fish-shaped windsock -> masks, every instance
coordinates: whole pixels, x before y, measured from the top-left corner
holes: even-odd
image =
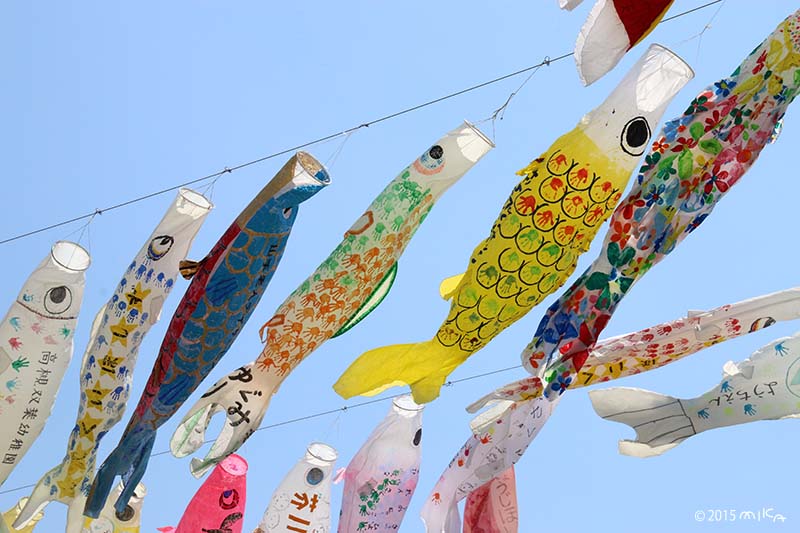
[[[636,441],[622,440],[619,444],[619,453],[640,457],[656,456],[674,447],[695,434],[712,429],[760,420],[774,420],[784,418],[800,418],[800,332],[793,336],[781,338],[761,348],[748,359],[737,364],[729,361],[723,368],[723,377],[721,383],[699,397],[691,399],[680,399],[649,391],[631,388],[615,388],[591,391],[590,396],[594,409],[602,418],[630,425],[636,432]]]
[[[166,533],[241,533],[243,528],[243,519],[246,501],[246,475],[248,467],[247,462],[240,456],[233,454],[216,465],[211,474],[201,486],[188,505],[177,527],[162,527],[157,530]]]
[[[83,517],[83,525],[79,533],[139,533],[141,525],[141,514],[147,488],[140,482],[134,492],[125,510],[120,513],[113,508],[113,503],[123,490],[123,485],[119,484],[115,486],[110,498],[97,519]]]
[[[192,460],[192,471],[197,476],[226,455],[238,449],[244,441],[260,424],[272,396],[293,369],[324,342],[349,330],[376,308],[389,291],[397,273],[398,261],[415,232],[440,196],[486,154],[494,146],[481,132],[467,122],[438,140],[391,181],[345,234],[344,239],[318,268],[283,302],[262,329],[262,339],[266,344],[257,361],[234,371],[211,387],[189,411],[173,436],[170,444],[173,454],[180,457],[193,453],[205,442],[205,431],[213,415],[221,411],[227,414],[225,427],[205,458]]]
[[[673,96],[692,76],[691,69],[679,58],[663,47],[652,46],[604,103],[584,117],[575,129],[559,138],[545,153],[519,172],[524,178],[512,191],[487,237],[474,249],[465,273],[445,280],[440,289],[442,296],[451,301],[450,312],[433,339],[421,343],[390,346],[372,350],[359,357],[336,382],[334,388],[341,396],[372,395],[399,384],[409,384],[417,404],[435,400],[448,374],[560,286],[574,270],[578,256],[587,250],[592,239],[619,199],[640,156],[648,146],[652,128]]]
[[[169,325],[158,356],[141,398],[119,443],[100,467],[89,492],[84,514],[96,518],[104,505],[116,475],[122,476],[125,487],[115,506],[118,512],[123,511],[132,492],[144,474],[158,428],[173,415],[227,351],[254,310],[281,259],[300,203],[311,197],[330,182],[324,167],[306,152],[299,152],[291,158],[236,219],[204,259],[198,263],[182,262],[180,271],[192,280]]]
[[[49,254],[30,275],[0,324],[0,458],[0,486],[4,482],[42,431],[50,413],[63,376],[72,356],[74,333],[84,291],[85,272],[91,261],[89,253],[77,244],[59,240],[52,247]]]
[[[518,402],[500,401],[473,420],[471,435],[446,468],[426,501],[420,514],[428,533],[455,533],[459,530],[460,518],[458,510],[458,502],[509,469],[521,458],[528,446],[541,429],[557,405],[557,401],[551,402],[540,396],[531,400]]]
[[[127,267],[111,298],[96,315],[80,370],[80,400],[77,419],[67,444],[67,452],[62,462],[43,475],[14,525],[21,528],[27,520],[51,501],[57,501],[69,505],[66,533],[78,533],[83,523],[84,495],[93,479],[98,448],[102,437],[122,418],[130,392],[139,346],[152,325],[159,320],[162,307],[174,284],[179,271],[179,262],[184,260],[194,238],[212,206],[202,195],[188,189],[182,189],[150,236]]]
[[[779,322],[800,318],[800,286],[722,306],[706,311],[690,311],[687,316],[630,333],[602,340],[589,350],[589,355],[570,388],[578,388],[625,377],[656,369],[722,342],[763,329]],[[468,407],[468,411],[475,412],[493,400],[524,401],[539,396],[542,391],[541,380],[537,377],[528,377],[500,387]]]
[[[33,533],[37,523],[43,518],[43,512],[36,513],[27,521],[26,525],[18,529],[15,528],[12,530],[11,526],[17,518],[28,500],[28,497],[23,497],[10,509],[3,514],[0,520],[0,533],[9,533],[10,530],[16,533]]]
[[[571,385],[615,309],[634,283],[701,225],[717,204],[755,162],[800,86],[800,14],[800,10],[789,17],[752,52],[730,77],[714,83],[692,100],[684,114],[667,123],[644,162],[633,188],[614,213],[600,255],[581,276],[546,312],[533,339],[522,353],[523,364],[531,374],[543,375],[548,382],[545,393],[549,397],[561,393]]]
[[[474,491],[468,496],[464,511],[463,533],[517,533],[518,529],[519,516],[516,493],[515,469],[511,467]]]
[[[399,529],[418,482],[421,454],[422,424],[422,406],[415,404],[409,395],[394,399],[387,417],[378,425],[347,466],[344,477],[345,481],[338,527],[338,533],[349,533],[359,531],[368,531],[378,533],[392,533]]]
[[[304,457],[292,468],[275,491],[268,507],[260,523],[253,533],[282,533],[288,531],[298,533],[328,532],[330,528],[330,487],[332,479],[332,470],[338,454],[335,449],[323,443],[312,443],[308,447]]]
[[[674,0],[598,0],[580,31],[575,45],[574,56],[581,81],[588,86],[613,69],[627,52],[646,37],[660,21]],[[570,9],[575,7],[576,3],[568,3],[561,8]]]

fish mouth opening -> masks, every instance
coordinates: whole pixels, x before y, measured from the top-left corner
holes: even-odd
[[[332,447],[326,444],[318,442],[314,442],[309,445],[307,449],[307,453],[314,458],[325,463],[333,463],[338,457],[337,451]]]
[[[66,270],[74,272],[82,272],[88,269],[91,263],[91,258],[89,252],[77,243],[66,241],[58,241],[51,247],[51,256],[54,262],[60,267]]]
[[[198,192],[188,188],[179,188],[179,196],[188,203],[195,207],[208,211],[214,207],[211,201],[208,200],[205,196]]]
[[[422,405],[415,403],[411,395],[403,395],[392,400],[393,405],[403,416],[410,416],[424,409],[424,404]]]
[[[331,180],[329,175],[323,164],[307,152],[302,151],[298,151],[296,155],[297,161],[304,172],[311,178],[320,184],[325,185],[329,184]]]
[[[636,103],[638,108],[648,113],[652,112],[667,104],[694,75],[694,71],[689,64],[678,55],[663,45],[653,43],[647,50],[640,60],[642,66],[636,78]]]
[[[248,471],[248,463],[244,458],[236,454],[231,454],[219,463],[219,466],[228,473],[235,476],[242,476]]]
[[[468,120],[464,120],[464,126],[470,130],[478,136],[478,138],[488,145],[492,148],[495,148],[496,146],[494,142],[476,126]],[[480,155],[483,155],[483,152],[477,152],[474,158],[470,157],[470,160],[473,161],[477,160]],[[468,145],[464,145],[465,148]],[[466,157],[469,157],[468,153]]]

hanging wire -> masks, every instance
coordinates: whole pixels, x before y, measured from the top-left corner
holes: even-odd
[[[404,392],[379,398],[368,400],[337,408],[310,414],[259,427],[253,432],[255,433],[326,416],[333,414],[337,414],[337,419],[335,419],[332,425],[338,424],[338,416],[351,410],[373,404],[385,402],[408,394],[408,392]],[[464,382],[473,380],[513,370],[522,368],[522,364],[494,370],[445,382],[443,386],[448,387]],[[27,489],[33,488],[36,484],[30,484],[0,491],[1,495]],[[172,453],[168,450],[151,453],[150,458],[166,455]],[[205,440],[203,445],[213,443],[214,439]]]
[[[222,170],[141,196],[66,220],[45,226],[0,240],[0,245],[8,243],[52,229],[92,217],[94,215],[128,206],[175,190],[224,175],[305,148],[366,128],[450,99],[500,82],[540,68],[573,56],[572,51],[551,59],[547,58],[539,63],[516,71],[416,105],[409,107],[362,124],[275,152],[253,160],[230,167],[226,167]],[[663,19],[658,24],[664,23],[723,2],[725,0],[715,0]]]

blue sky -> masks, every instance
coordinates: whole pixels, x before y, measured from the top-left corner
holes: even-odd
[[[4,78],[0,134],[8,196],[0,213],[0,239],[114,204],[343,129],[571,51],[592,1],[570,13],[557,10],[557,1],[360,2],[153,2],[7,3],[2,7],[0,45]],[[381,344],[429,339],[448,311],[437,290],[441,279],[462,271],[475,244],[485,236],[517,178],[515,174],[604,98],[651,41],[667,45],[691,64],[697,74],[664,114],[667,119],[681,112],[700,89],[726,75],[798,4],[784,0],[728,0],[701,37],[717,5],[661,25],[608,76],[588,88],[582,87],[570,59],[539,69],[496,124],[497,147],[440,200],[402,257],[395,287],[381,306],[352,331],[323,345],[290,376],[274,399],[264,425],[346,405],[330,386],[356,355]],[[643,460],[617,455],[617,439],[631,437],[629,429],[596,417],[584,389],[570,393],[517,468],[522,531],[703,531],[715,525],[694,522],[695,510],[772,508],[789,518],[783,528],[800,520],[795,494],[796,421],[762,422],[705,433],[658,458]],[[605,331],[609,337],[682,316],[689,309],[704,309],[797,285],[796,218],[799,189],[793,157],[800,138],[797,111],[790,107],[782,134],[702,227],[632,289]],[[466,118],[477,122],[491,114],[523,80],[520,76],[354,133],[343,147],[341,138],[308,150],[330,166],[332,185],[301,207],[283,262],[248,326],[206,383],[259,355],[258,329],[281,301],[318,265],[380,189],[432,142]],[[32,483],[62,458],[78,404],[78,366],[92,319],[173,197],[173,192],[96,217],[83,241],[93,252],[73,358],[48,427],[0,491]],[[337,447],[344,467],[390,406],[385,402],[256,433],[241,451],[250,464],[245,532],[256,527],[275,487],[311,441],[320,440]],[[520,369],[454,385],[424,411],[422,478],[402,530],[423,531],[418,511],[438,476],[468,435],[469,416],[463,407],[497,386],[525,375]],[[790,322],[715,347],[667,368],[618,383],[691,398],[717,384],[724,361],[740,361],[763,344],[798,329]],[[201,258],[250,199],[285,161],[282,157],[226,175],[216,183],[212,199],[216,206],[201,230],[189,255]],[[142,531],[176,523],[199,484],[188,472],[188,459],[153,457],[144,481],[148,488]],[[82,223],[76,223],[0,246],[0,302],[11,302],[25,278],[57,239],[76,238]],[[454,380],[514,365],[553,295],[452,374]],[[138,398],[172,313],[187,282],[182,281],[140,349],[132,399]],[[51,503],[38,531],[60,531],[66,507]],[[162,452],[187,405],[161,431],[154,450]],[[729,531],[765,531],[771,525],[738,522],[724,525]],[[103,440],[101,458],[117,443],[124,423]],[[578,264],[578,274],[597,256],[599,240]],[[700,5],[700,0],[676,0],[672,14]],[[3,511],[27,491],[0,494]],[[552,470],[553,456],[570,458],[562,470]],[[341,484],[332,493],[333,516],[338,514]]]

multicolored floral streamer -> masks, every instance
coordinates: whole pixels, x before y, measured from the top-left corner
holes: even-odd
[[[561,393],[571,385],[613,312],[633,284],[674,249],[683,239],[700,226],[716,205],[757,159],[800,86],[800,12],[796,12],[779,25],[745,60],[730,76],[713,84],[699,94],[680,117],[668,122],[647,156],[632,190],[614,213],[601,255],[573,285],[549,308],[532,341],[523,352],[522,361],[530,373],[544,376],[549,383],[544,392],[549,397]]]

